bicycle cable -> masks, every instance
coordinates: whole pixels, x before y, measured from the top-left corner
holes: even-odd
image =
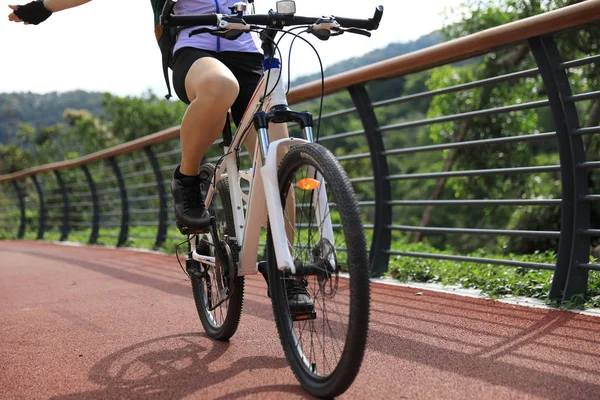
[[[273,57],[270,57],[269,68],[265,82],[265,88],[263,97],[261,101],[261,106],[263,100],[272,94],[275,89],[281,78],[281,74],[280,73],[274,85],[270,92],[267,93],[268,87],[269,82],[271,74],[271,68],[273,64]],[[282,55],[279,46],[280,38],[276,43],[271,37],[265,36],[266,39],[270,40],[278,54],[280,59],[282,59]],[[284,32],[284,37],[286,32],[281,29],[272,28],[266,27],[259,30],[271,30],[279,32]],[[260,34],[258,28],[254,29],[251,28],[250,31]]]
[[[180,260],[178,253],[180,246],[181,246],[186,243],[190,244],[191,238],[186,239],[186,240],[176,245],[175,251],[176,253],[176,258],[180,267],[184,273],[189,279],[190,277],[189,273],[185,270]]]
[[[299,34],[291,33],[294,37],[290,46],[288,58],[288,93],[289,93],[291,82],[291,55],[294,42],[297,38],[299,38],[310,46],[316,55],[319,63],[320,68],[321,82],[321,90],[320,103],[318,117],[318,122],[315,142],[318,143],[319,139],[321,123],[321,119],[324,99],[324,71],[322,61],[320,56],[317,50],[312,43],[300,35],[309,31],[307,29]],[[306,28],[306,26],[302,26],[301,28]]]
[[[291,54],[292,50],[293,42],[296,38],[299,38],[309,45],[315,53],[319,62],[321,78],[321,90],[320,103],[318,117],[318,122],[315,142],[318,143],[319,139],[321,123],[322,112],[324,100],[324,71],[322,61],[318,52],[314,46],[306,39],[299,36],[303,33],[309,32],[307,31],[302,32],[293,39],[290,49],[288,59],[288,92],[289,90],[289,82],[291,75]]]
[[[288,54],[288,81],[286,93],[286,97],[288,95],[291,87],[291,59],[292,51],[294,43],[297,38],[297,36],[295,36],[290,44],[290,46]],[[304,33],[308,32],[308,29],[304,31],[299,33],[298,36],[302,35]],[[297,27],[300,28],[305,28],[305,26],[301,26],[303,27]]]
[[[321,121],[324,99],[324,70],[321,58],[317,50],[312,43],[311,43],[300,35],[309,31],[307,30],[299,34],[293,33],[292,30],[303,29],[309,28],[306,26],[298,26],[290,29],[286,31],[285,30],[267,27],[265,30],[272,30],[284,33],[276,42],[272,38],[267,38],[274,44],[275,48],[279,54],[279,57],[282,58],[279,43],[287,33],[288,34],[294,37],[290,46],[288,61],[288,88],[286,94],[289,92],[291,75],[291,55],[293,44],[296,38],[298,38],[308,44],[316,54],[320,66],[321,84],[321,92],[317,126],[315,143],[319,141],[320,133]],[[273,89],[267,94],[268,83],[270,76],[270,69],[266,81],[264,99],[271,94],[281,78],[281,73],[278,77]],[[253,32],[259,32],[255,30]]]

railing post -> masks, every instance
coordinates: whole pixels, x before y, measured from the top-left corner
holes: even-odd
[[[379,125],[366,89],[363,85],[356,85],[348,88],[364,128],[367,141],[370,151],[373,170],[375,190],[375,217],[372,243],[370,253],[370,259],[371,275],[375,277],[381,276],[388,270],[389,256],[387,252],[391,245],[391,231],[388,227],[392,224],[391,193],[391,187],[389,181],[385,179],[389,174],[387,160],[383,153],[385,149],[383,141],[379,131]]]
[[[18,198],[20,211],[20,223],[19,230],[17,236],[18,239],[22,239],[24,237],[26,225],[26,220],[25,203],[24,199],[23,194],[17,180],[13,180],[12,183]]]
[[[53,170],[54,173],[61,192],[63,203],[63,223],[62,225],[60,241],[65,241],[68,237],[70,229],[69,207],[68,196],[67,191],[61,176],[58,170]]]
[[[121,219],[121,224],[119,236],[118,241],[116,246],[119,247],[125,245],[128,239],[129,215],[129,208],[127,195],[125,183],[121,172],[115,157],[111,157],[106,160],[112,168],[119,187],[121,199],[121,206],[122,210]]]
[[[91,244],[96,244],[98,239],[99,231],[100,210],[99,205],[98,197],[94,180],[87,166],[88,165],[82,165],[81,168],[85,174],[86,178],[89,188],[92,201],[93,212],[92,223],[92,228],[88,242]]]
[[[165,242],[167,234],[168,224],[167,199],[166,191],[164,187],[162,171],[161,171],[159,163],[150,146],[144,148],[144,151],[150,163],[154,173],[157,184],[157,189],[159,197],[159,220],[157,236],[154,247],[159,248]]]
[[[558,141],[559,154],[561,162],[562,196],[562,210],[561,233],[557,263],[549,297],[555,300],[569,301],[587,294],[588,271],[578,267],[578,263],[588,263],[590,238],[580,232],[589,228],[590,220],[590,212],[589,205],[581,199],[588,193],[587,171],[576,167],[585,160],[585,152],[581,137],[572,134],[579,126],[579,120],[575,104],[568,100],[572,93],[566,72],[558,66],[562,61],[557,45],[551,36],[531,38],[529,43],[547,92]]]
[[[44,235],[45,230],[46,216],[46,210],[44,202],[44,197],[42,188],[36,176],[37,175],[31,175],[31,178],[34,183],[39,199],[39,207],[40,205],[39,214],[39,220],[38,229],[37,240],[42,240]]]

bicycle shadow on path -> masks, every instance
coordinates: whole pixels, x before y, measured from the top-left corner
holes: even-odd
[[[200,391],[197,396],[209,397],[210,387],[231,380],[231,394],[222,394],[222,398],[232,398],[267,392],[274,392],[297,396],[307,397],[299,386],[285,385],[256,386],[240,391],[236,379],[237,375],[255,369],[275,370],[289,368],[285,358],[255,356],[238,358],[226,368],[215,368],[214,364],[226,353],[229,347],[229,342],[217,342],[200,333],[187,333],[161,337],[141,342],[124,348],[102,359],[91,368],[88,375],[88,381],[103,387],[99,389],[51,397],[52,400],[99,399],[115,398],[130,399],[164,398],[179,399],[191,396]]]

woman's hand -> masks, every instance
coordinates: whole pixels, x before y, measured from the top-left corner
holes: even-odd
[[[20,22],[24,22],[15,14],[14,10],[15,11],[20,7],[17,5],[9,5],[9,8],[13,10],[14,11],[10,13],[8,17],[9,21]],[[26,21],[24,24],[28,24]]]
[[[32,1],[26,4],[17,6],[13,5],[8,6],[14,11],[9,16],[9,20],[16,22],[23,22],[26,24],[32,24],[37,25],[50,17],[53,12],[45,6],[45,1]]]

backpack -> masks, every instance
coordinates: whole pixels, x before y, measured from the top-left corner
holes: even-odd
[[[168,68],[173,67],[173,50],[176,40],[177,34],[181,28],[175,27],[164,28],[161,23],[161,16],[164,8],[167,7],[173,8],[175,3],[171,0],[151,0],[151,4],[153,9],[154,19],[154,27],[156,39],[162,56],[162,62],[164,78],[168,89],[168,93],[165,97],[169,100],[172,96],[168,73]]]

